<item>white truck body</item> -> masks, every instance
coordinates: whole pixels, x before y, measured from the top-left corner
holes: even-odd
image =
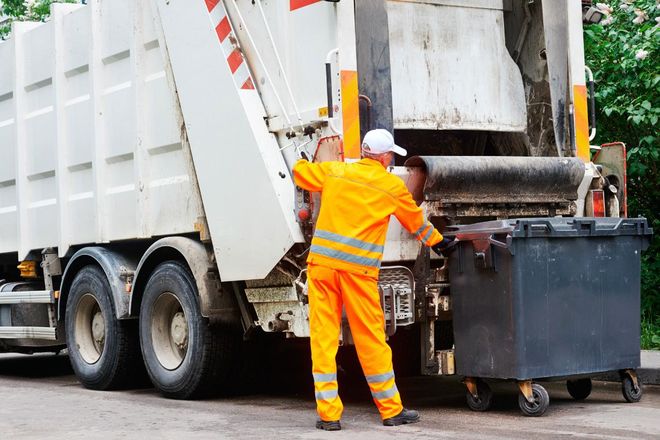
[[[438,229],[447,226],[448,220],[518,216],[581,215],[595,211],[592,190],[603,198],[603,177],[590,165],[584,89],[581,13],[573,0],[546,4],[495,0],[88,0],[86,5],[54,3],[46,23],[14,22],[11,39],[0,43],[0,349],[59,347],[66,343],[92,354],[90,362],[71,357],[79,378],[89,387],[104,388],[83,371],[104,363],[103,338],[113,338],[106,304],[112,304],[112,325],[141,325],[153,318],[178,328],[174,340],[165,339],[167,365],[175,365],[186,345],[198,322],[242,326],[246,336],[256,328],[293,336],[309,336],[307,299],[304,293],[305,260],[318,203],[293,184],[291,169],[302,150],[316,160],[359,160],[361,132],[377,127],[390,129],[415,158],[408,168],[400,162],[389,170],[402,178]],[[434,336],[442,304],[447,305],[445,270],[427,252],[392,218],[386,242],[381,279],[388,334],[394,335],[397,325],[422,325],[423,373],[440,373]],[[162,267],[190,281],[185,290],[168,292],[161,307],[144,307],[152,281]],[[82,292],[80,282],[100,275],[107,284],[97,292]],[[188,397],[204,387],[202,380],[181,387],[178,397]],[[442,200],[442,176],[452,175],[452,200]],[[442,155],[473,156],[453,161],[455,170],[442,169]],[[487,174],[494,183],[486,194],[477,176]],[[564,51],[542,58],[546,45]],[[618,215],[620,205],[614,195],[608,209]],[[169,316],[142,317],[156,309]],[[504,159],[500,156],[557,156],[547,157]],[[156,342],[142,338],[142,348]],[[615,181],[626,184],[624,173]],[[206,337],[198,332],[190,341]]]
[[[0,96],[0,149],[0,253],[18,251],[22,260],[32,250],[56,246],[62,256],[74,245],[192,232],[203,212],[188,148],[183,145],[182,119],[176,97],[168,83],[163,59],[148,2],[100,2],[92,6],[58,5],[48,23],[16,23],[12,40],[0,44]],[[148,16],[137,27],[135,19]]]
[[[159,20],[150,1],[98,1],[87,6],[54,4],[52,19],[46,23],[16,23],[12,39],[0,45],[0,227],[0,253],[18,252],[20,261],[41,248],[56,247],[60,256],[67,256],[72,246],[189,233],[209,226],[222,275],[225,281],[263,278],[302,235],[294,218],[292,183],[275,134],[269,132],[263,118],[268,114],[283,131],[295,128],[284,119],[306,123],[319,119],[319,110],[325,106],[325,81],[322,68],[328,51],[337,46],[337,13],[331,4],[298,11],[273,31],[280,41],[287,41],[311,20],[320,24],[309,48],[295,43],[285,53],[294,100],[284,98],[286,113],[277,103],[286,86],[260,79],[263,102],[256,90],[241,90],[226,60],[234,49],[228,38],[220,43],[214,29],[226,17],[222,3],[209,12],[204,2],[169,4],[162,19],[171,21],[166,28],[177,59],[178,90],[175,86]],[[284,1],[265,4],[265,12],[277,19],[283,12]],[[276,66],[271,50],[261,50],[268,67]],[[250,75],[245,61],[235,75]],[[245,20],[261,20],[254,8]],[[256,232],[268,228],[268,241]],[[250,38],[268,41],[268,37],[257,33]],[[294,159],[292,147],[287,155],[290,168]],[[179,100],[188,114],[185,125]],[[316,63],[309,60],[310,49],[316,54]],[[178,49],[194,40],[193,48]],[[282,80],[277,72],[269,77]]]

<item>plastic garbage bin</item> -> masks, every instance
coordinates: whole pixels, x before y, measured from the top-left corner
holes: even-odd
[[[633,370],[640,366],[640,253],[648,247],[652,233],[645,219],[593,218],[537,218],[494,221],[456,227],[445,235],[455,235],[459,242],[449,261],[457,374],[467,377],[468,403],[474,410],[485,410],[490,404],[489,391],[483,378],[517,380],[520,387],[520,408],[527,415],[542,415],[549,404],[547,392],[532,380],[573,377],[568,381],[569,392],[578,399],[585,399],[591,390],[590,375],[615,370],[622,372],[624,398],[630,402],[641,399],[641,387]]]

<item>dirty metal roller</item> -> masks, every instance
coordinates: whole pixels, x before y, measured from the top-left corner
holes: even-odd
[[[585,165],[579,158],[483,156],[417,156],[409,159],[405,164],[409,168],[410,176],[408,180],[409,188],[418,202],[426,201],[429,205],[431,214],[462,217],[540,215],[573,215],[575,211],[575,202],[578,197],[578,188],[585,177]]]

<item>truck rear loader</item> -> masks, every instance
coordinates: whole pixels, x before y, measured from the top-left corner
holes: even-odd
[[[591,161],[589,140],[595,133],[595,122],[590,117],[582,38],[583,17],[593,17],[594,8],[574,0],[515,1],[507,0],[89,0],[85,4],[52,4],[49,22],[14,22],[11,36],[0,47],[0,350],[15,352],[57,351],[67,346],[75,374],[85,387],[107,390],[128,385],[144,364],[154,386],[169,398],[193,398],[231,379],[243,339],[260,332],[293,339],[309,337],[304,269],[319,198],[294,186],[290,171],[302,150],[315,161],[359,159],[361,134],[372,128],[388,128],[413,157],[390,168],[404,180],[434,226],[442,231],[450,225],[523,217],[626,217],[625,145],[604,145]],[[454,374],[450,283],[445,259],[434,257],[393,219],[390,226],[380,278],[388,336],[413,343],[422,375]],[[346,324],[341,338],[350,345],[350,330]],[[467,382],[473,396],[477,385]]]

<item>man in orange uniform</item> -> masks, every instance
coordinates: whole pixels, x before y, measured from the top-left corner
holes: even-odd
[[[416,236],[424,245],[433,247],[434,251],[440,252],[450,244],[425,218],[401,179],[387,171],[395,153],[406,156],[406,150],[394,144],[392,135],[386,130],[378,129],[366,133],[362,146],[362,160],[354,163],[335,162],[311,163],[304,159],[297,162],[293,169],[296,185],[311,192],[322,192],[321,208],[308,259],[308,290],[310,310],[310,335],[317,410],[320,418],[315,427],[326,430],[339,430],[343,406],[338,394],[336,361],[343,305],[346,312],[361,365],[384,424],[390,426],[418,422],[418,411],[404,409],[395,382],[391,350],[385,340],[384,319],[377,282],[390,216],[394,215],[405,228]]]

